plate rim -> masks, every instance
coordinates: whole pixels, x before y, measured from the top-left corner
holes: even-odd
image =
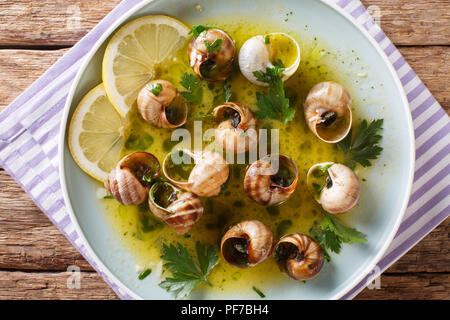
[[[111,34],[123,23],[138,11],[151,3],[160,0],[145,0],[135,5],[114,22],[101,36],[90,50],[84,57],[79,69],[73,81],[64,106],[59,135],[58,152],[58,156],[59,172],[62,192],[66,207],[75,229],[90,258],[96,264],[98,271],[106,276],[105,280],[114,281],[118,288],[134,299],[140,300],[144,299],[128,287],[116,276],[111,271],[102,261],[91,247],[82,230],[73,209],[68,192],[65,173],[64,154],[67,126],[70,110],[76,90],[85,71],[90,62],[97,51],[104,43]],[[352,25],[359,30],[370,43],[381,57],[383,61],[389,70],[400,95],[402,101],[402,105],[406,112],[410,146],[410,152],[408,180],[406,187],[406,193],[394,226],[383,245],[376,255],[371,260],[359,275],[355,275],[353,281],[351,281],[335,295],[330,298],[330,300],[337,300],[348,294],[353,287],[354,287],[370,273],[385,253],[390,245],[404,217],[411,194],[415,165],[415,140],[412,117],[407,97],[398,75],[388,57],[373,37],[367,30],[357,23],[355,19],[335,2],[332,0],[315,0],[320,2],[334,10],[348,21]]]

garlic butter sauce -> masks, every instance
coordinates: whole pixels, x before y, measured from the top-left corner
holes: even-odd
[[[272,129],[279,129],[280,145],[280,153],[293,159],[299,169],[299,181],[297,189],[287,202],[277,207],[267,208],[254,202],[243,192],[243,181],[247,165],[230,165],[230,178],[222,195],[213,198],[202,199],[205,210],[202,218],[186,236],[180,236],[151,214],[146,203],[137,207],[126,207],[113,200],[102,200],[105,207],[105,213],[123,243],[135,258],[137,264],[144,266],[160,263],[161,248],[163,243],[169,244],[178,242],[186,246],[193,255],[195,243],[199,241],[214,245],[218,254],[221,258],[209,277],[212,287],[202,285],[195,291],[210,290],[216,291],[241,290],[251,290],[253,285],[263,290],[275,281],[287,278],[285,274],[280,272],[273,257],[251,269],[238,269],[227,264],[220,255],[219,246],[221,237],[230,226],[245,220],[260,220],[270,227],[277,241],[282,235],[294,232],[307,233],[314,222],[321,219],[321,207],[315,202],[306,185],[306,174],[309,168],[316,163],[333,161],[338,162],[343,160],[343,155],[336,145],[328,144],[321,141],[308,129],[303,114],[303,105],[307,93],[318,82],[329,80],[339,82],[349,88],[349,83],[335,65],[341,64],[326,47],[317,40],[303,39],[301,33],[284,30],[277,24],[261,25],[250,20],[245,23],[229,20],[221,24],[219,18],[210,21],[200,21],[199,24],[211,25],[222,29],[228,33],[235,42],[238,50],[247,39],[256,35],[264,35],[275,32],[286,32],[293,36],[301,46],[301,61],[299,69],[285,84],[285,90],[291,105],[296,111],[295,118],[285,125],[277,121],[258,121],[259,128]],[[122,156],[140,150],[152,153],[162,162],[164,158],[178,142],[170,141],[172,130],[155,128],[147,124],[140,116],[134,107],[129,116],[128,137]],[[198,105],[189,104],[189,114],[187,122],[184,127],[193,132],[193,121],[203,121],[203,131],[214,126],[213,119],[194,120],[193,117],[209,113],[216,105],[217,97],[223,93],[224,82],[210,83],[200,81],[203,88],[203,102]],[[244,78],[239,71],[236,55],[234,70],[226,85],[232,85],[232,94],[231,101],[241,103],[256,111],[256,92],[264,92],[268,89],[254,85]],[[180,84],[181,77],[186,72],[194,74],[188,63],[187,44],[171,60],[158,67],[158,78],[172,82],[179,91],[186,91]],[[294,61],[296,57],[290,57],[289,53],[295,54],[295,50],[283,49],[278,54],[288,61]]]

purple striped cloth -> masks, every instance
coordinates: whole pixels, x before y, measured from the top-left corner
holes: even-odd
[[[81,239],[77,233],[65,207],[60,184],[58,169],[58,137],[63,108],[69,89],[83,58],[87,54],[94,44],[115,20],[141,1],[137,0],[125,0],[106,17],[85,37],[7,108],[0,115],[0,164],[20,185],[40,208],[91,264],[122,299],[131,299],[135,296],[126,288],[116,283],[100,270],[87,251]],[[403,221],[390,247],[375,269],[350,291],[344,295],[342,299],[350,299],[357,295],[371,281],[401,257],[449,215],[450,201],[450,186],[448,176],[450,172],[450,122],[448,116],[377,24],[372,19],[359,0],[328,0],[351,14],[358,24],[367,29],[387,55],[398,73],[408,98],[414,124],[416,141],[416,159],[414,183],[408,208]]]

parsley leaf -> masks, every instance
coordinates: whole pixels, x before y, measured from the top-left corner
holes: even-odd
[[[161,84],[159,83],[151,83],[153,84],[148,84],[146,87],[146,89],[156,96],[157,96],[161,93],[162,89],[163,89]]]
[[[198,81],[194,75],[186,73],[183,74],[180,84],[189,91],[182,92],[183,97],[188,101],[194,103],[199,103],[202,101],[203,93],[203,89]]]
[[[153,269],[146,269],[145,271],[141,273],[138,277],[139,280],[143,280],[151,274],[152,270]]]
[[[163,244],[163,253],[161,257],[166,262],[163,267],[172,272],[172,278],[167,278],[158,285],[170,292],[175,292],[177,300],[178,299],[186,298],[199,283],[204,282],[209,283],[207,278],[211,270],[217,263],[219,259],[213,246],[208,246],[197,241],[196,245],[197,263],[193,261],[186,248],[178,242],[177,247],[172,244],[169,246]]]
[[[289,100],[286,96],[283,85],[282,76],[284,68],[284,64],[280,61],[272,68],[267,68],[266,72],[260,71],[255,71],[254,74],[258,81],[268,83],[270,87],[267,95],[259,92],[256,93],[257,105],[259,109],[254,112],[255,116],[261,120],[272,119],[281,121],[285,124],[293,119],[296,111],[290,108]]]
[[[378,158],[384,148],[377,146],[382,138],[383,137],[377,133],[382,129],[383,119],[377,119],[368,124],[367,120],[363,120],[358,129],[358,131],[353,141],[352,142],[353,134],[352,135],[353,128],[349,133],[346,138],[338,143],[338,145],[343,151],[345,155],[345,162],[349,167],[354,168],[357,162],[364,167],[368,167],[372,165],[370,161]]]
[[[363,234],[357,230],[353,228],[347,226],[342,223],[336,218],[330,215],[326,214],[323,219],[319,224],[316,224],[309,230],[312,235],[321,246],[324,252],[326,258],[329,262],[331,260],[327,250],[328,249],[336,253],[340,253],[342,247],[342,243],[360,243],[368,241]]]
[[[256,292],[261,298],[265,298],[266,297],[264,293],[256,287],[254,285],[252,288],[254,292]]]
[[[222,46],[223,40],[219,38],[220,39],[216,39],[212,44],[208,41],[206,39],[204,42],[208,52],[209,53],[211,54],[215,52],[219,52],[220,51]]]
[[[224,86],[222,92],[214,98],[214,103],[217,105],[219,105],[230,101],[232,94],[232,89],[231,85],[227,85],[226,82]]]
[[[187,34],[192,34],[194,38],[196,38],[203,32],[210,29],[213,29],[213,27],[206,26],[202,25],[196,25],[192,27],[194,28]]]
[[[254,71],[253,74],[257,79],[258,81],[262,82],[267,83],[271,86],[275,86],[276,82],[280,79],[282,78],[283,70],[284,72],[285,67],[282,61],[278,60],[279,61],[275,64],[273,68],[269,67],[267,68],[265,72],[261,70],[262,71]]]

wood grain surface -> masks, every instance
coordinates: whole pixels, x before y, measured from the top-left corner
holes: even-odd
[[[116,295],[4,170],[0,166],[0,299],[117,299]],[[118,4],[120,0],[20,0],[12,1],[0,0],[0,94],[0,112],[31,84]],[[374,12],[381,11],[381,26],[447,112],[450,113],[450,16],[450,0],[390,0],[364,0],[364,4]],[[356,299],[449,299],[450,281],[450,263],[449,246],[450,224],[448,219],[420,242],[381,276],[381,289],[364,290]],[[81,270],[81,289],[67,289],[67,266],[77,265]]]

